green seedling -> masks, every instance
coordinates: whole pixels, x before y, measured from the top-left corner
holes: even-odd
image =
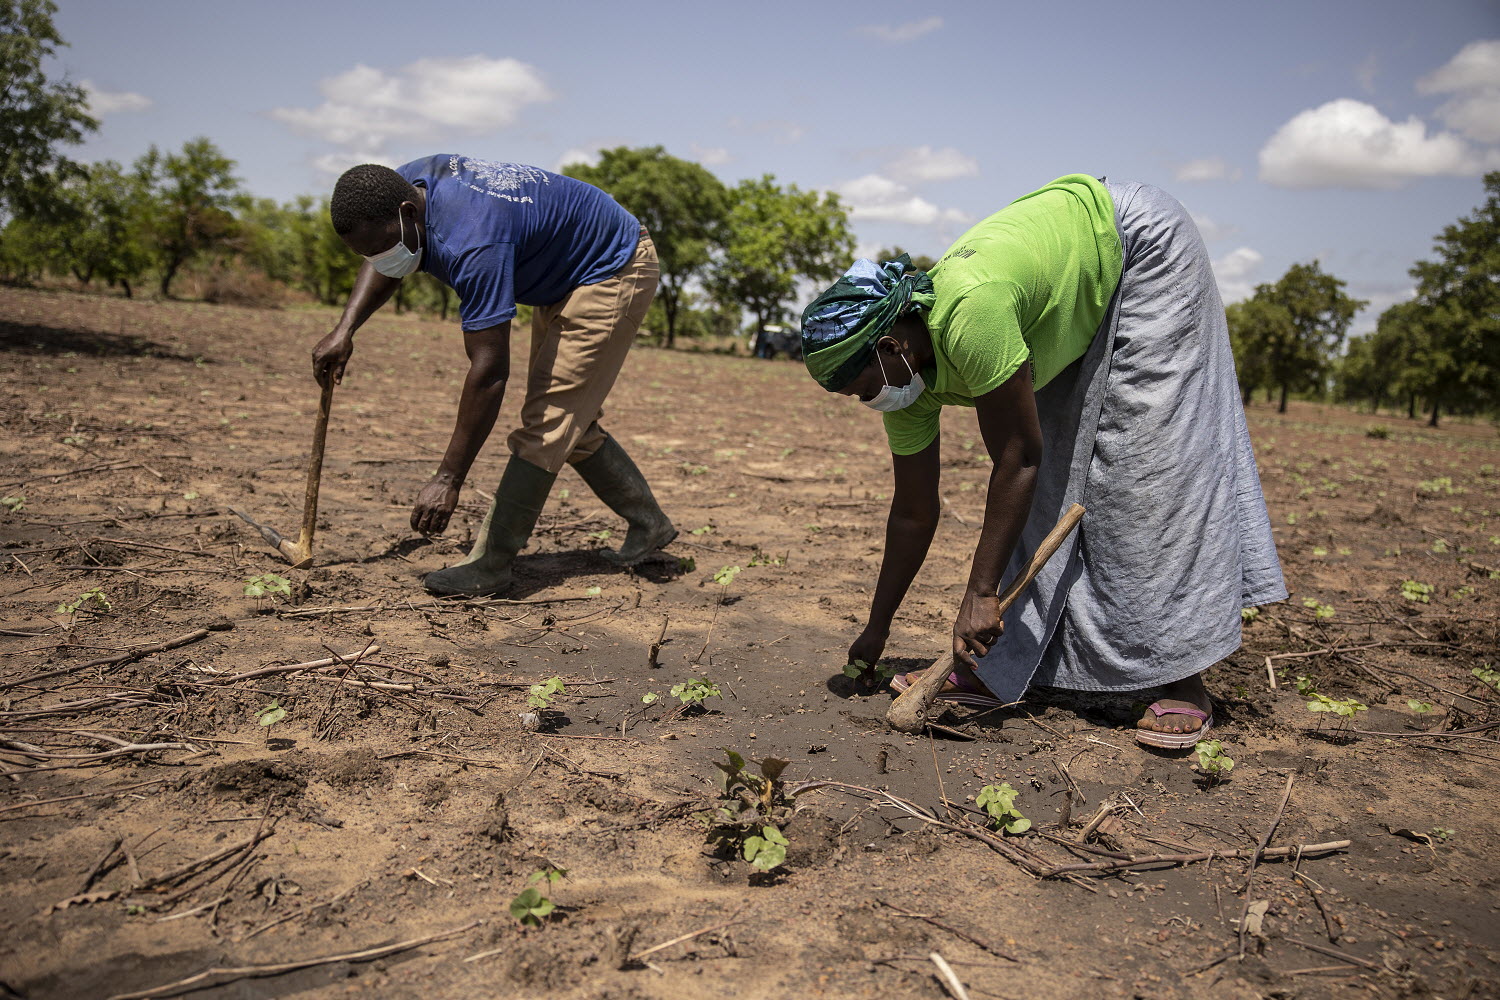
[[[977,806],[985,811],[997,828],[1016,835],[1030,829],[1030,820],[1025,817],[1015,808],[1014,800],[1020,793],[1008,783],[997,785],[986,785],[980,791],[975,800]]]
[[[1242,621],[1247,622],[1252,622],[1258,619],[1261,613],[1259,608],[1255,607],[1241,608],[1241,613]]]
[[[273,573],[267,573],[246,579],[244,589],[244,595],[253,598],[271,598],[278,595],[290,598],[291,593],[290,582],[285,578]]]
[[[585,592],[586,596],[594,597],[602,595],[602,588],[596,585],[586,588]]]
[[[760,834],[747,837],[742,844],[742,853],[744,860],[763,871],[770,871],[784,862],[789,841],[775,826],[764,825]]]
[[[715,527],[711,524],[706,524],[702,526],[691,530],[690,535],[699,536],[710,534],[715,531]]]
[[[1419,482],[1418,487],[1420,492],[1434,495],[1441,494],[1450,495],[1461,494],[1465,492],[1463,488],[1454,486],[1451,477],[1444,476]]]
[[[1431,546],[1431,552],[1435,554],[1446,554],[1448,550],[1448,546],[1445,540],[1441,539],[1436,539]]]
[[[1344,719],[1352,719],[1357,712],[1367,710],[1368,706],[1355,699],[1335,699],[1323,694],[1314,692],[1312,696],[1312,700],[1307,703],[1307,710],[1314,712],[1324,712],[1334,714]]]
[[[1313,610],[1316,620],[1321,621],[1334,618],[1336,613],[1332,605],[1323,604],[1315,598],[1308,597],[1303,600],[1303,606]]]
[[[550,866],[533,873],[528,879],[528,885],[533,886],[544,881],[549,886],[555,885],[568,875],[567,869]]]
[[[708,471],[708,467],[702,464],[682,463],[681,468],[684,474],[692,476],[700,476],[705,475]]]
[[[713,580],[724,588],[727,588],[734,580],[741,571],[740,566],[724,566],[713,575]]]
[[[101,588],[97,586],[83,592],[73,602],[61,603],[56,607],[56,613],[63,614],[76,615],[80,610],[99,611],[108,611],[112,607]]]
[[[1419,714],[1424,714],[1430,712],[1433,707],[1433,703],[1416,699],[1407,699],[1407,707],[1412,711]]]
[[[643,704],[650,705],[659,700],[659,695],[654,692],[648,692],[642,696],[641,700]]]
[[[13,513],[18,513],[26,509],[26,499],[24,495],[16,495],[14,496],[6,496],[0,499],[0,506],[4,507]]]
[[[1031,828],[1031,821],[1015,808],[1014,801],[1020,792],[1007,783],[1003,783],[998,786],[986,785],[980,791],[975,800],[976,806],[985,812],[997,829],[1010,834],[1022,834]]]
[[[786,560],[786,555],[781,556],[767,555],[757,550],[752,556],[748,564],[750,567],[754,567],[767,565],[774,566],[780,566],[785,564]]]
[[[793,814],[794,800],[780,777],[790,761],[778,758],[767,758],[757,762],[759,775],[749,771],[742,755],[722,747],[728,762],[716,762],[715,780],[718,795],[711,808],[695,817],[706,827],[706,842],[766,872],[784,863],[789,840],[782,831]]]
[[[1322,558],[1327,556],[1329,551],[1327,548],[1320,546],[1315,546],[1312,551],[1313,558]]]
[[[1482,667],[1472,669],[1471,673],[1477,680],[1500,693],[1500,672],[1486,664]]]
[[[684,574],[691,573],[696,571],[696,560],[692,557],[680,557],[678,560],[678,572]]]
[[[1300,695],[1306,696],[1310,696],[1316,693],[1316,689],[1315,682],[1310,678],[1304,675],[1300,675],[1296,677],[1294,684],[1297,691]]]
[[[538,888],[529,887],[517,895],[511,902],[509,908],[511,915],[523,925],[530,926],[537,926],[556,909],[556,904],[542,894]]]
[[[548,709],[554,696],[565,693],[565,687],[559,676],[553,676],[544,682],[531,685],[529,689],[527,702],[533,709],[540,710]]]
[[[856,659],[846,665],[843,669],[843,674],[847,677],[858,680],[868,676],[871,671],[871,665],[862,660]],[[874,674],[880,681],[887,681],[897,673],[899,668],[895,666],[877,663],[874,667]]]
[[[278,700],[274,700],[256,712],[257,722],[264,727],[271,727],[285,719],[288,713],[285,709],[280,706]]]
[[[138,904],[127,904],[124,908],[127,916],[143,916],[148,912],[146,906]]]
[[[671,696],[678,698],[684,708],[689,708],[700,705],[709,697],[722,697],[721,691],[716,683],[697,678],[691,678],[687,681],[679,683],[673,686],[669,692]]]
[[[1446,842],[1456,831],[1451,828],[1442,827],[1438,826],[1431,829],[1431,836],[1440,841]]]
[[[1402,597],[1411,602],[1428,603],[1435,589],[1432,585],[1409,579],[1402,582],[1400,589]]]
[[[587,537],[595,540],[604,541],[612,538],[612,531],[609,529],[603,529],[589,533]]]
[[[1199,767],[1209,778],[1211,782],[1218,782],[1228,775],[1235,765],[1234,759],[1223,753],[1222,741],[1216,740],[1198,741],[1195,747]]]

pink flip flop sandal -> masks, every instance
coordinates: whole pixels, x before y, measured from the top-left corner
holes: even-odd
[[[1163,749],[1183,749],[1192,747],[1207,736],[1213,725],[1213,714],[1191,706],[1168,709],[1163,708],[1160,702],[1153,702],[1147,709],[1158,718],[1168,714],[1196,717],[1203,723],[1198,729],[1187,733],[1167,733],[1146,729],[1136,729],[1136,739],[1139,744]]]
[[[1006,703],[984,691],[977,690],[967,683],[966,679],[956,672],[951,672],[947,680],[956,690],[942,692],[937,695],[937,701],[979,708],[990,708],[1001,707]],[[902,674],[891,679],[890,687],[899,694],[908,689],[913,682],[909,680],[910,674]]]

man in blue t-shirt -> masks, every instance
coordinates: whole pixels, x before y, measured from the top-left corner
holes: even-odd
[[[606,557],[630,566],[670,542],[677,531],[657,504],[645,479],[618,442],[599,426],[603,402],[615,382],[657,286],[659,273],[655,249],[645,228],[604,192],[589,184],[534,167],[444,154],[416,160],[397,169],[368,164],[351,168],[337,181],[330,206],[333,226],[346,245],[365,259],[339,323],[313,350],[314,375],[321,385],[340,381],[353,349],[353,332],[394,293],[403,277],[421,269],[453,287],[461,299],[460,314],[469,369],[459,400],[456,424],[438,472],[419,494],[410,520],[414,530],[433,534],[446,529],[468,471],[495,423],[510,375],[510,334],[517,303],[533,306],[530,359],[520,426],[509,435],[510,459],[471,552],[462,562],[426,575],[425,587],[441,594],[493,594],[512,586],[511,562],[527,541],[563,463],[571,463],[594,492],[630,525],[621,550]]]

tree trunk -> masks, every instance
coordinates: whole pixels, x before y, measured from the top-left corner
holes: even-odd
[[[1408,419],[1416,419],[1417,415],[1416,408],[1416,395],[1413,391],[1408,398]]]
[[[180,265],[180,261],[174,260],[168,263],[164,269],[160,282],[159,290],[163,299],[171,299],[170,285]]]
[[[1430,417],[1427,423],[1428,426],[1435,428],[1439,426],[1439,413],[1440,409],[1438,401],[1435,398],[1432,403],[1432,409]]]
[[[1254,386],[1246,386],[1242,388],[1242,405],[1246,407],[1250,405]]]
[[[1274,385],[1270,384],[1267,384],[1266,389],[1266,401],[1268,404],[1272,402],[1274,398]]]
[[[393,299],[396,316],[402,313],[404,305],[404,295],[406,287],[403,280],[397,286]]]
[[[1279,406],[1278,407],[1278,413],[1285,413],[1287,409],[1288,397],[1288,385],[1284,382],[1281,386]]]
[[[125,297],[128,299],[133,299],[133,291],[129,278],[121,278],[120,282],[123,288]]]
[[[661,289],[661,299],[666,320],[666,328],[664,333],[663,342],[667,348],[671,348],[675,343],[675,329],[680,301],[680,296],[674,288],[663,285]]]

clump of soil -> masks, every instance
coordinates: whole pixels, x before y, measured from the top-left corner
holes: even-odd
[[[218,794],[236,794],[246,802],[266,799],[273,795],[280,799],[288,799],[301,795],[308,782],[296,765],[280,760],[249,760],[231,763],[211,769],[199,779],[203,785]]]
[[[321,768],[321,775],[326,782],[336,788],[349,788],[377,784],[386,784],[389,780],[389,768],[382,762],[371,757],[368,753],[351,750],[337,756]]]
[[[484,821],[478,831],[480,835],[496,843],[504,843],[514,838],[514,830],[510,823],[509,812],[504,794],[496,794],[495,800],[484,815]]]

